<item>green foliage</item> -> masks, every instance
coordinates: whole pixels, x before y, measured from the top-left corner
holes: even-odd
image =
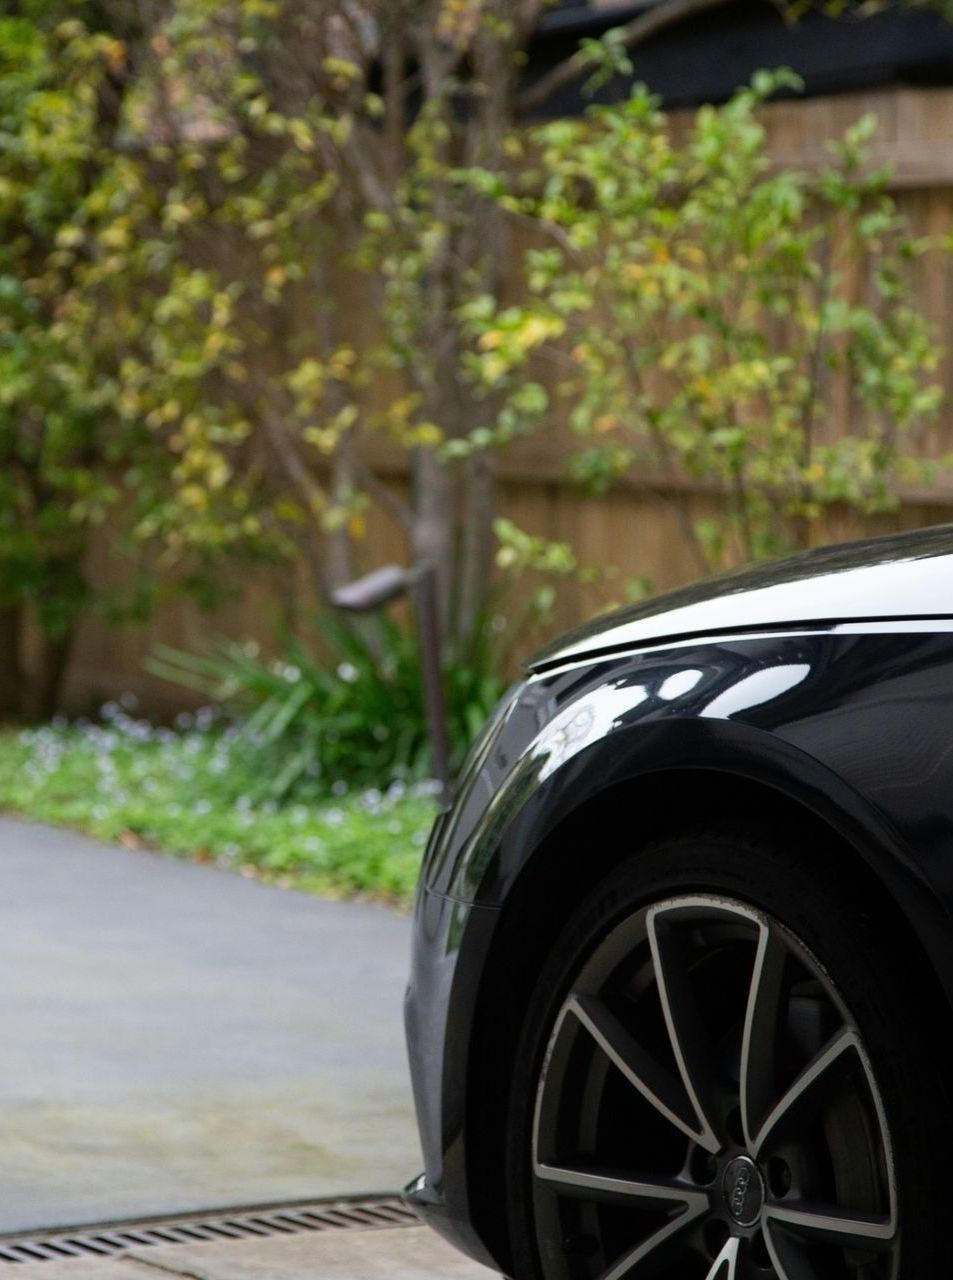
[[[443,4],[382,7],[361,38],[335,6],[304,8],[287,0],[240,0],[225,11],[213,0],[172,0],[160,35],[143,50],[123,123],[140,193],[135,220],[108,231],[131,246],[122,268],[104,287],[136,310],[119,370],[118,410],[125,422],[144,426],[167,452],[170,482],[135,524],[139,537],[162,546],[166,563],[240,556],[303,558],[317,593],[347,573],[374,504],[405,529],[408,553],[428,559],[438,571],[445,634],[458,666],[480,644],[479,627],[492,611],[494,497],[487,456],[540,424],[549,401],[542,383],[523,381],[504,398],[488,393],[470,366],[487,355],[476,346],[468,308],[487,286],[499,289],[505,268],[504,171],[513,148],[507,137],[519,30],[504,0],[447,0]],[[402,453],[413,478],[408,501],[370,463],[381,443]],[[419,82],[401,72],[385,94],[376,88],[384,52],[401,67],[419,66]]]
[[[83,524],[98,519],[115,495],[103,476],[84,461],[96,420],[97,396],[82,366],[71,361],[67,333],[53,318],[65,276],[56,239],[84,199],[87,168],[93,163],[96,84],[103,72],[95,45],[58,35],[23,17],[0,17],[0,402],[0,601],[8,606],[28,599],[40,606],[42,621],[52,632],[64,631],[85,593],[73,552]]]
[[[536,242],[522,262],[527,301],[502,308],[487,296],[469,306],[467,316],[483,358],[470,367],[487,388],[511,400],[542,355],[561,368],[559,390],[571,426],[582,441],[572,468],[577,479],[599,493],[633,465],[675,481],[703,481],[724,495],[725,517],[696,526],[686,507],[683,526],[702,568],[769,556],[810,539],[810,526],[835,502],[869,513],[894,506],[898,482],[916,469],[904,437],[933,416],[939,404],[938,348],[917,304],[914,262],[929,246],[914,241],[885,190],[886,176],[865,166],[863,149],[875,126],[866,118],[832,146],[832,166],[815,176],[770,168],[757,109],[769,94],[797,83],[788,72],[762,73],[724,107],[700,109],[690,134],[678,144],[655,100],[640,87],[620,106],[593,108],[583,120],[554,122],[535,130],[527,145],[539,166],[523,173],[505,201],[536,229]],[[853,428],[836,438],[827,427],[833,405],[849,401]]]
[[[580,44],[580,55],[595,69],[587,81],[585,87],[588,92],[593,93],[604,87],[619,76],[629,76],[633,74],[634,66],[624,38],[624,30],[620,28],[612,28],[599,39],[583,39]]]
[[[170,562],[180,562],[195,551],[213,557],[246,554],[287,557],[320,546],[321,534],[361,520],[361,497],[352,487],[322,484],[322,467],[348,440],[356,418],[354,395],[367,376],[352,345],[328,331],[332,321],[332,273],[342,245],[332,219],[340,177],[326,161],[336,131],[317,83],[301,93],[279,85],[271,54],[281,61],[299,35],[288,5],[239,3],[226,12],[208,0],[181,0],[171,7],[155,57],[144,59],[126,124],[134,144],[138,175],[149,191],[126,271],[111,283],[120,298],[135,292],[137,334],[122,363],[121,411],[127,421],[145,423],[170,457],[171,485],[137,525],[140,536],[161,541]],[[348,61],[329,57],[322,65],[332,83],[349,83]]]
[[[410,901],[435,803],[427,791],[397,784],[386,790],[346,791],[319,805],[294,803],[282,806],[257,798],[258,766],[249,760],[234,730],[222,729],[201,712],[198,726],[171,731],[136,721],[115,705],[106,705],[106,723],[55,726],[0,735],[0,809],[45,822],[61,824],[133,848],[143,845],[217,864],[261,878],[331,896],[367,895],[404,905]]]
[[[77,617],[85,608],[98,607],[112,616],[142,612],[150,596],[146,577],[134,583],[127,597],[101,593],[88,578],[84,561],[91,531],[112,520],[118,541],[151,502],[168,469],[166,455],[142,420],[118,415],[120,358],[137,331],[129,298],[111,290],[109,306],[103,305],[103,284],[128,273],[135,221],[148,206],[141,172],[120,147],[129,66],[128,47],[116,32],[108,3],[83,16],[77,5],[39,0],[14,16],[0,16],[0,607],[18,616],[29,609],[56,654],[64,656]],[[0,709],[43,714],[42,695]],[[55,695],[56,671],[42,672],[49,695]]]
[[[559,584],[593,577],[569,548],[525,535],[497,517],[491,457],[565,416],[580,439],[571,474],[599,494],[630,468],[724,493],[727,517],[697,527],[686,508],[682,521],[700,568],[772,554],[800,541],[832,502],[874,512],[893,503],[899,476],[913,472],[904,439],[937,408],[936,351],[913,294],[911,273],[920,254],[863,155],[869,121],[839,142],[827,173],[813,177],[769,168],[757,107],[792,77],[766,72],[724,107],[703,109],[683,142],[648,94],[513,136],[514,87],[536,8],[492,0],[394,1],[358,24],[352,6],[273,0],[165,0],[146,17],[126,0],[35,0],[19,17],[0,17],[0,611],[30,605],[51,638],[68,638],[82,609],[146,613],[158,572],[200,589],[223,584],[241,561],[303,560],[315,595],[348,575],[374,506],[402,531],[399,553],[426,558],[437,569],[455,705],[483,707],[482,674],[506,657],[530,620],[550,616]],[[301,742],[288,779],[338,767],[295,692],[245,671],[262,722]],[[98,595],[84,568],[91,532],[107,523],[143,570],[127,600]],[[631,51],[618,31],[586,46],[575,65],[598,86],[630,68]],[[368,693],[362,722],[376,725],[383,694],[419,701],[405,673],[388,682],[352,657]],[[315,698],[345,720],[343,691],[301,653],[288,665],[311,672]],[[841,440],[825,430],[831,403],[847,398],[855,427]],[[412,772],[423,768],[419,726],[390,757]],[[376,756],[343,722],[339,733],[368,777]],[[509,224],[534,241],[511,282]],[[394,453],[406,459],[409,498],[392,483]],[[543,582],[511,610],[524,579]],[[491,581],[496,551],[507,597]]]
[[[330,616],[321,622],[322,647],[328,658],[319,661],[300,640],[289,643],[280,659],[265,660],[254,647],[223,640],[202,655],[161,647],[148,666],[156,674],[202,693],[233,715],[239,727],[235,746],[247,755],[247,773],[255,777],[252,795],[278,800],[321,798],[342,782],[351,787],[386,785],[395,780],[425,780],[432,774],[419,652],[410,632],[387,618],[375,619],[361,632]],[[493,668],[473,660],[447,666],[444,675],[448,709],[448,730],[457,764],[501,695],[503,687]]]

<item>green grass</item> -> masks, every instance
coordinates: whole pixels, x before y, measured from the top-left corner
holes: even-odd
[[[267,798],[253,748],[236,730],[217,726],[209,713],[181,718],[177,730],[158,728],[134,719],[113,703],[103,724],[59,724],[0,734],[0,809],[34,820],[66,826],[96,837],[215,863],[274,882],[334,897],[371,897],[403,906],[410,902],[435,805],[431,788],[394,783],[386,789],[350,793],[339,783],[329,801],[279,804]]]

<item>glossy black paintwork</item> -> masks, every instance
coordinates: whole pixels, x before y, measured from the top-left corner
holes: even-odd
[[[640,644],[679,637],[784,628],[795,622],[815,626],[841,621],[953,617],[953,524],[881,538],[822,548],[781,561],[709,579],[596,619],[557,641],[533,660],[532,667],[540,669],[599,652],[621,651]]]
[[[777,620],[760,636],[740,608],[737,633],[671,641],[646,639],[606,655],[600,629],[576,637],[574,652],[592,651],[593,657],[555,665],[553,655],[510,695],[464,772],[457,803],[438,823],[431,840],[416,912],[412,977],[407,1006],[408,1030],[427,1177],[415,1197],[443,1233],[472,1255],[499,1267],[470,1220],[470,1179],[499,1173],[468,1168],[467,1095],[473,1013],[507,898],[529,865],[545,855],[547,837],[581,805],[609,789],[678,773],[688,789],[697,770],[721,771],[782,794],[822,819],[865,859],[908,917],[953,1005],[953,632],[951,530],[874,544],[869,567],[855,547],[782,565],[776,585],[808,591],[812,582],[870,567],[891,570],[881,581],[890,598],[868,596],[859,621]],[[920,582],[913,620],[885,622],[895,604],[896,565],[930,565],[936,621],[922,620],[928,597]],[[772,573],[734,579],[737,598],[771,587]],[[687,601],[684,593],[653,616],[664,620]],[[713,600],[708,586],[692,595],[695,604]],[[583,849],[579,866],[581,893],[588,887]]]

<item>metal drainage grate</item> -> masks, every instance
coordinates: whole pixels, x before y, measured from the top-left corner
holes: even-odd
[[[132,1222],[109,1223],[43,1233],[0,1236],[0,1265],[48,1261],[93,1256],[106,1257],[142,1247],[230,1240],[242,1240],[332,1230],[367,1230],[420,1225],[418,1216],[400,1200],[393,1197],[369,1197],[365,1198],[262,1206],[197,1215],[164,1217]]]

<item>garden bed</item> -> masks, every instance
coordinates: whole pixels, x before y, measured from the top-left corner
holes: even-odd
[[[109,704],[102,723],[54,724],[0,734],[0,810],[39,821],[66,826],[101,839],[211,862],[276,883],[334,897],[369,897],[403,906],[410,902],[435,805],[432,785],[395,782],[384,789],[349,790],[343,783],[331,785],[328,798],[279,802],[268,798],[253,752],[238,730],[220,725],[209,712],[181,718],[175,728],[156,727],[134,718],[118,704]]]

